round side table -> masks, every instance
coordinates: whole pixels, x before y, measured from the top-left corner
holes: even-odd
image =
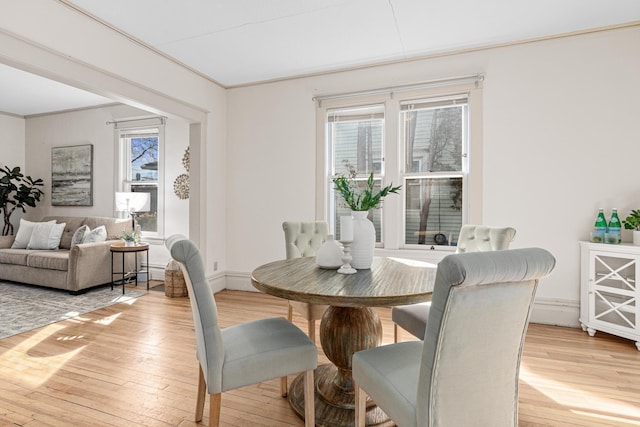
[[[125,284],[134,279],[135,281],[136,288],[138,284],[138,274],[142,273],[146,273],[147,283],[147,290],[149,290],[149,258],[148,253],[149,247],[149,243],[137,243],[131,246],[126,246],[124,242],[120,242],[109,245],[112,257],[111,268],[111,287],[112,291],[115,285],[122,283],[122,293],[125,294]],[[126,271],[125,264],[125,254],[134,254],[134,269],[130,271]],[[145,269],[139,269],[138,262],[138,258],[137,254],[143,251],[146,255]],[[117,254],[121,254],[121,270],[118,272],[114,271],[114,266]],[[118,281],[114,280],[116,276],[120,276]]]

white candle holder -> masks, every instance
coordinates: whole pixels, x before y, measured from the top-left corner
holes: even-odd
[[[343,264],[337,271],[338,273],[343,274],[353,274],[357,272],[357,270],[353,268],[350,264],[352,257],[350,253],[350,247],[353,241],[344,241],[340,241],[343,245],[344,249],[344,253],[341,259]]]

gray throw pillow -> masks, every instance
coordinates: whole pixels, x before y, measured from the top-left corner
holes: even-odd
[[[82,243],[90,243],[106,241],[107,234],[106,227],[102,225],[95,228],[88,233],[83,239]]]
[[[82,225],[84,226],[79,227],[74,233],[71,240],[70,247],[71,249],[75,246],[79,244],[83,243],[84,239],[89,232],[90,232],[90,228],[86,225]]]
[[[33,250],[57,250],[59,246],[60,242],[66,223],[57,224],[48,222],[44,223],[39,223],[34,226],[27,248]]]

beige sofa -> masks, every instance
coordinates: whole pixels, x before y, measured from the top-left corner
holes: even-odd
[[[111,282],[111,267],[112,259],[110,249],[110,245],[118,241],[124,230],[131,230],[131,220],[102,217],[82,217],[50,216],[42,219],[42,221],[56,220],[58,224],[66,223],[58,250],[10,249],[15,236],[0,236],[0,280],[6,280],[66,290],[73,294],[80,293],[87,288]],[[87,225],[92,230],[98,226],[105,225],[107,232],[107,240],[102,242],[79,244],[70,249],[72,237],[76,230],[83,225]]]

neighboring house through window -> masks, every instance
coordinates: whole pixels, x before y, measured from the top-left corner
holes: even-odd
[[[323,212],[332,224],[339,239],[339,217],[350,213],[340,196],[333,191],[332,179],[339,175],[353,175],[358,180],[366,180],[372,172],[377,188],[392,183],[403,185],[399,195],[388,195],[382,208],[371,211],[368,215],[375,225],[377,247],[396,249],[412,249],[455,246],[461,225],[473,219],[477,222],[481,215],[480,191],[481,183],[480,163],[472,170],[470,160],[470,152],[481,158],[481,91],[479,79],[431,88],[412,88],[405,91],[378,92],[352,96],[324,98],[319,101],[318,120],[322,120],[318,137],[325,155],[319,168],[323,173]],[[475,209],[471,200],[477,200]]]

